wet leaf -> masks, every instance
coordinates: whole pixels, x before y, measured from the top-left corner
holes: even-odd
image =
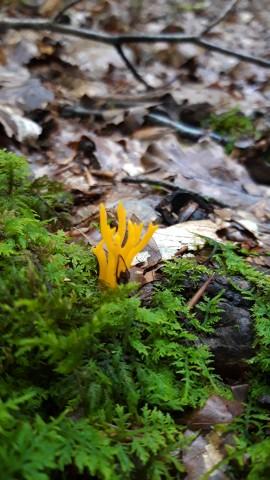
[[[42,128],[35,122],[29,119],[18,114],[7,108],[1,107],[0,110],[0,122],[3,126],[6,133],[9,138],[13,137],[18,141],[23,144],[30,145],[34,143],[42,132]]]
[[[169,259],[176,255],[178,251],[182,249],[184,246],[188,246],[188,249],[194,251],[201,247],[205,244],[205,239],[202,237],[207,237],[219,241],[216,231],[217,228],[215,224],[209,220],[204,220],[200,221],[193,221],[180,223],[166,228],[160,229],[153,235],[153,237],[161,253],[162,259],[165,260]]]
[[[188,421],[188,427],[192,430],[196,430],[200,429],[205,430],[210,430],[212,426],[218,424],[229,423],[236,417],[243,413],[244,409],[243,405],[237,401],[232,401],[225,398],[220,397],[216,395],[211,395],[213,396],[209,397],[204,407],[201,409],[192,413]]]

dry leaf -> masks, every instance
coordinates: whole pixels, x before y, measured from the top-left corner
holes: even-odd
[[[161,228],[154,233],[153,237],[160,251],[163,260],[167,260],[173,257],[182,247],[187,245],[190,250],[196,250],[205,244],[205,240],[202,236],[208,237],[217,241],[220,242],[220,240],[216,233],[217,226],[209,220],[202,220],[200,221],[191,221],[177,224],[163,229]]]
[[[0,122],[3,126],[7,135],[10,139],[13,135],[20,143],[30,145],[37,140],[43,129],[35,122],[29,119],[18,114],[13,113],[11,109],[0,107]]]
[[[185,480],[200,480],[201,477],[213,468],[224,458],[224,454],[218,449],[222,442],[215,432],[211,432],[207,437],[200,435],[190,444],[188,448],[183,454],[183,462],[188,474]],[[226,480],[227,477],[220,467],[208,476],[209,480]],[[194,432],[187,432],[187,436],[190,433]]]

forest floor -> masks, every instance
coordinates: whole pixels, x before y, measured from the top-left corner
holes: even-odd
[[[202,429],[182,456],[186,472],[172,477],[193,480],[203,478],[268,479],[267,467],[257,474],[253,465],[256,454],[251,449],[241,468],[233,470],[233,459],[228,470],[224,469],[224,443],[233,444],[221,431],[214,433],[214,425],[233,421],[236,417],[247,414],[248,391],[252,382],[247,361],[257,353],[262,356],[257,362],[260,372],[269,370],[266,340],[254,354],[254,342],[258,346],[253,317],[255,297],[246,295],[255,285],[265,302],[270,262],[270,51],[270,13],[267,0],[201,1],[158,0],[151,2],[125,0],[83,1],[43,0],[3,1],[0,11],[0,147],[27,159],[33,180],[45,176],[60,183],[73,198],[72,216],[60,225],[75,242],[82,240],[86,245],[95,246],[101,238],[98,230],[100,202],[105,205],[110,219],[114,222],[117,205],[122,202],[129,218],[147,225],[151,222],[160,225],[143,255],[137,256],[130,272],[130,279],[139,283],[141,304],[149,308],[157,284],[174,275],[170,269],[166,274],[161,269],[165,261],[178,257],[187,262],[191,258],[198,263],[199,281],[188,277],[190,263],[186,268],[186,278],[181,277],[183,298],[194,308],[205,292],[211,305],[214,324],[218,313],[220,322],[214,331],[200,331],[200,341],[209,346],[214,356],[214,369],[232,393],[231,399],[225,400],[220,393],[212,392],[203,406],[191,413],[192,402],[179,422],[188,428],[186,434]],[[269,395],[266,387],[252,396],[254,415],[261,415],[258,442],[268,439],[265,405],[269,408]],[[224,268],[214,259],[213,241],[222,248],[229,245]],[[139,468],[128,477],[98,473],[83,478],[139,478]],[[229,262],[236,249],[247,267],[239,266],[241,274]],[[198,308],[196,320],[208,317],[206,302]],[[243,443],[241,451],[252,447]]]

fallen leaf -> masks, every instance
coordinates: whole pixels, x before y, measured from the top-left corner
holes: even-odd
[[[196,250],[205,244],[205,239],[202,237],[208,237],[220,243],[220,240],[216,233],[217,228],[216,224],[209,220],[202,220],[200,221],[192,221],[181,223],[165,228],[161,228],[154,233],[153,237],[160,251],[163,260],[167,260],[175,256],[182,247],[187,245],[190,250]]]
[[[7,136],[10,137],[14,136],[19,143],[30,145],[37,140],[43,129],[35,122],[14,112],[8,108],[0,107],[0,122],[3,126]]]
[[[206,436],[200,435],[189,445],[188,449],[183,452],[183,463],[187,471],[187,475],[186,480],[200,480],[204,474],[206,474],[223,460],[225,454],[218,448],[222,446],[222,441],[216,432],[210,432],[212,433]],[[225,467],[220,467],[207,477],[211,480],[227,480],[228,478],[223,471]],[[185,437],[191,436],[194,433],[187,431]]]
[[[199,410],[193,412],[189,418],[187,423],[188,427],[192,430],[196,430],[200,429],[205,430],[210,430],[213,425],[220,424],[229,423],[236,417],[243,413],[245,407],[238,401],[232,401],[222,397],[215,395],[211,395],[208,399],[205,405]]]
[[[39,79],[33,78],[28,81],[22,85],[15,87],[10,88],[6,87],[0,90],[0,101],[2,104],[4,100],[6,105],[7,104],[11,106],[15,105],[15,106],[20,108],[24,111],[27,112],[46,107],[53,100],[54,96],[53,92],[47,88],[43,86]]]

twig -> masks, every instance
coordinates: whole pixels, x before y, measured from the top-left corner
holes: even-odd
[[[237,58],[240,60],[250,63],[269,69],[270,67],[270,61],[264,59],[260,57],[256,57],[252,55],[246,54],[244,54],[238,51],[233,51],[227,48],[223,47],[217,45],[202,39],[199,37],[195,37],[194,41],[190,43],[192,43],[196,44],[205,48],[211,51],[213,51],[229,56]]]
[[[164,188],[170,191],[181,191],[186,193],[188,191],[182,189],[178,186],[170,182],[156,179],[152,179],[141,177],[123,177],[121,181],[124,183],[127,183],[138,184],[142,183],[155,186]]]
[[[121,45],[116,45],[116,49],[118,53],[124,62],[127,67],[132,73],[135,78],[146,87],[147,90],[153,90],[153,86],[152,88],[142,77],[137,71],[128,58],[125,54]]]
[[[59,9],[59,10],[56,14],[52,19],[52,22],[55,23],[59,22],[66,11],[82,1],[83,0],[66,0],[68,1],[64,3],[63,7]]]
[[[210,32],[214,27],[220,23],[234,10],[236,5],[238,2],[238,0],[232,0],[230,4],[226,6],[222,13],[212,22],[205,27],[200,34],[200,36],[202,36]]]
[[[224,208],[228,206],[210,197],[206,200],[198,194],[186,189],[184,189],[176,185],[171,182],[166,181],[152,178],[145,178],[142,176],[138,176],[136,177],[124,177],[121,179],[122,183],[133,184],[146,184],[154,186],[163,188],[174,192],[185,193],[191,195],[198,204],[202,204],[202,200],[210,204],[213,203],[219,207]]]
[[[66,11],[70,8],[71,8],[82,1],[83,0],[66,0],[68,1],[64,3],[63,7],[59,9],[59,10],[56,14],[52,19],[52,22],[58,22]]]
[[[200,288],[193,296],[190,300],[189,300],[187,305],[192,309],[198,302],[203,294],[205,293],[206,289],[209,284],[213,279],[214,278],[214,274],[208,278]]]

